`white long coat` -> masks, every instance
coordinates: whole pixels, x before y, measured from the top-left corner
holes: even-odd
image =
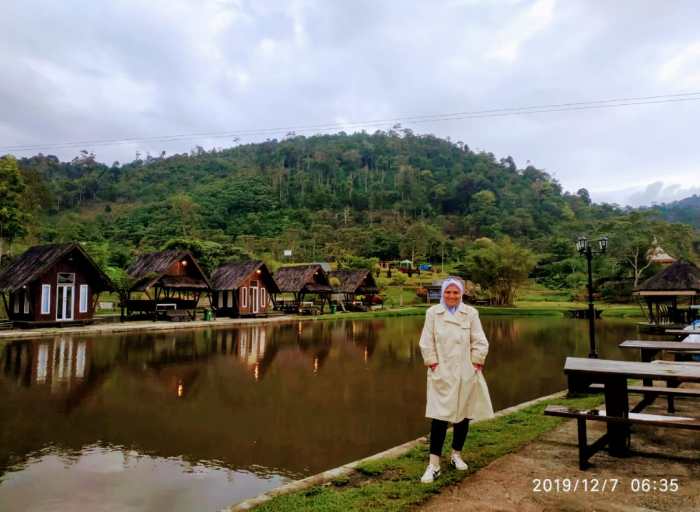
[[[465,418],[476,419],[485,419],[493,416],[493,410],[486,382],[482,372],[477,372],[473,367],[473,363],[484,365],[489,346],[476,309],[462,303],[453,315],[441,304],[430,307],[427,312],[419,344],[425,364],[429,365],[439,363],[435,370],[427,369],[427,394],[426,417],[457,423]]]

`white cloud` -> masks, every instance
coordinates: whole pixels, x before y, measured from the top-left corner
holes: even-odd
[[[695,88],[700,87],[700,42],[693,42],[682,49],[662,65],[659,71],[659,77],[661,81],[667,84],[671,84],[678,88]]]
[[[529,40],[548,27],[554,18],[554,11],[556,4],[556,0],[538,0],[525,10],[517,15],[500,30],[497,34],[495,46],[487,55],[491,58],[501,60],[511,63],[517,60],[522,46]]]

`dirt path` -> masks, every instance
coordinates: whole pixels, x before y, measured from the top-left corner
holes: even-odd
[[[572,420],[518,451],[501,458],[469,477],[457,486],[445,490],[419,509],[432,512],[471,511],[499,511],[528,512],[551,511],[630,511],[700,512],[700,432],[637,426],[632,435],[633,456],[624,459],[611,457],[604,451],[597,453],[591,460],[593,467],[584,472],[578,470],[578,453],[576,441],[576,422]],[[644,479],[656,480],[658,488],[661,479],[677,479],[678,492],[662,492],[659,488],[645,492],[632,487]],[[700,417],[700,403],[696,400],[676,400],[677,414]],[[579,487],[576,492],[556,492],[556,479],[560,479],[560,490],[563,478],[569,478],[574,483],[577,478]],[[604,425],[593,425],[589,421],[589,443],[604,432]],[[551,481],[552,489],[548,492],[535,492],[536,479]],[[665,400],[658,401],[644,412],[665,414]],[[598,479],[600,487],[593,493],[593,479]],[[613,479],[619,481],[612,491]],[[588,493],[582,488],[588,484]],[[607,488],[602,490],[604,480]]]

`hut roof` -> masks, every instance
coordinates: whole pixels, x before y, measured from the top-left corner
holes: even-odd
[[[209,287],[209,283],[204,273],[190,252],[178,250],[165,251],[143,254],[130,266],[127,272],[131,278],[137,280],[132,289],[137,290],[144,290],[152,286],[163,277],[175,262],[182,260],[187,260],[191,262],[199,275],[195,278],[184,276],[170,276],[162,284],[167,287],[198,289]]]
[[[662,264],[667,264],[672,263],[676,261],[676,259],[669,255],[664,249],[657,245],[657,246],[649,250],[647,257],[651,262]]]
[[[78,243],[66,243],[64,244],[52,244],[33,246],[26,251],[0,274],[0,291],[14,291],[40,277],[64,257],[75,251],[89,264],[89,270],[94,274],[100,290],[108,290],[114,288],[109,278]]]
[[[320,264],[311,264],[309,265],[280,267],[274,275],[274,278],[281,292],[292,292],[297,293],[303,291],[307,291],[315,293],[330,292],[333,290],[329,285],[327,276]]]
[[[218,267],[213,273],[211,279],[212,289],[219,290],[234,290],[240,288],[249,276],[255,271],[260,270],[262,278],[265,282],[267,288],[270,293],[279,293],[279,289],[275,281],[266,266],[262,261],[256,260],[255,261],[237,262],[231,262]]]
[[[687,295],[690,292],[700,293],[700,269],[696,265],[689,261],[681,259],[677,261],[643,282],[637,287],[636,291],[641,294],[657,293],[682,292]]]
[[[371,271],[369,270],[338,270],[328,273],[329,279],[335,277],[340,281],[340,285],[335,290],[342,293],[377,293],[377,286]]]

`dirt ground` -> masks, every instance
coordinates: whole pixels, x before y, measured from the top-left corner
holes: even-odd
[[[695,431],[639,426],[633,427],[631,442],[633,452],[630,457],[620,458],[610,457],[606,451],[597,452],[590,460],[592,467],[585,471],[578,470],[578,452],[576,440],[576,420],[571,420],[520,450],[499,459],[475,473],[456,486],[442,491],[419,509],[434,512],[468,511],[507,511],[528,512],[551,511],[651,511],[700,512],[700,431]],[[676,415],[700,417],[700,401],[676,399]],[[588,422],[588,444],[604,433],[605,425]],[[665,414],[666,399],[657,399],[654,405],[645,409],[645,413]],[[565,492],[565,478],[569,479],[572,487],[578,479],[578,490]],[[661,479],[665,479],[670,490],[663,492]],[[670,479],[676,479],[678,490],[673,492],[674,482]],[[650,488],[655,480],[657,489]],[[559,478],[559,492],[555,489]]]

